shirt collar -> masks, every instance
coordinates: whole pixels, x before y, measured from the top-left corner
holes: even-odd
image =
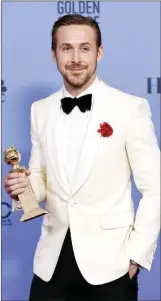
[[[96,75],[96,78],[92,84],[85,90],[78,95],[77,97],[80,97],[87,94],[91,94],[94,95],[96,93],[99,82],[99,79]],[[74,98],[66,89],[64,85],[63,87],[63,97],[69,97]]]

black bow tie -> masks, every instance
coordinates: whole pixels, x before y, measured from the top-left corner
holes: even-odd
[[[67,114],[68,114],[72,111],[75,106],[78,106],[81,112],[86,112],[86,111],[91,109],[91,106],[92,94],[88,94],[83,96],[82,96],[78,98],[64,97],[66,98],[61,99],[61,103],[63,111]]]

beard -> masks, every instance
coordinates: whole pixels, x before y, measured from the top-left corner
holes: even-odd
[[[71,87],[76,88],[81,88],[89,82],[96,70],[97,64],[97,62],[95,62],[94,66],[95,67],[90,70],[88,69],[88,65],[83,63],[68,63],[65,67],[66,72],[62,72],[59,67],[60,66],[57,66],[59,71],[62,75],[64,79]]]
[[[72,75],[73,74],[65,73],[64,76],[63,75],[65,81],[71,86],[75,88],[80,88],[86,84],[90,79],[91,77],[89,73],[81,74],[76,74],[76,73]]]

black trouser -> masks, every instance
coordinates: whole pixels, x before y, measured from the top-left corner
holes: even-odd
[[[109,283],[104,284],[100,285],[92,285],[87,282],[83,277],[80,272],[76,263],[74,255],[71,241],[70,230],[68,229],[56,268],[52,277],[50,281],[46,282],[39,278],[38,276],[34,275],[33,280],[31,286],[30,297],[29,301],[36,300],[42,300],[46,301],[50,300],[55,301],[78,301],[91,300],[95,301],[118,300],[118,301],[123,300],[137,300],[138,286],[138,282],[137,275],[131,280],[128,273],[122,277]]]

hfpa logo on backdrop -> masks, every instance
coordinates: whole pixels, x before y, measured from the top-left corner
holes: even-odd
[[[2,209],[2,214],[1,218],[2,222],[2,226],[12,226],[12,223],[10,217],[12,213],[12,209],[11,205],[7,202],[3,202],[1,203]]]
[[[3,80],[1,80],[1,102],[4,102],[5,101],[4,97],[6,90],[7,92],[7,87],[5,85]]]
[[[149,94],[161,94],[161,77],[148,77],[147,79],[146,77],[147,91],[146,93]]]

